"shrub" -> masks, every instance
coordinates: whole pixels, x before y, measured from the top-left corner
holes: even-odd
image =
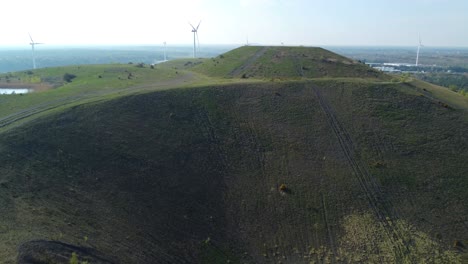
[[[73,252],[69,261],[70,264],[79,264],[78,259],[78,257],[76,253],[74,252]]]
[[[372,165],[371,163],[372,167],[377,168],[384,168],[386,167],[386,163],[381,161],[375,161],[377,162],[373,162]]]
[[[279,187],[279,191],[284,194],[289,193],[290,193],[290,189],[286,186],[287,185],[283,183],[283,185],[282,183]]]
[[[68,73],[65,73],[63,77],[63,80],[69,83],[70,82],[75,78],[77,77],[76,75]]]

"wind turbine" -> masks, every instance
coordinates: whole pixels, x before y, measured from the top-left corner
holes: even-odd
[[[423,47],[422,41],[420,35],[419,37],[419,44],[417,50],[416,64],[415,65],[417,68],[419,61],[419,56],[420,48]]]
[[[164,46],[164,62],[168,61],[167,60],[166,53],[166,41],[163,42]]]
[[[194,39],[193,54],[193,58],[196,58],[197,54],[195,53],[197,53],[196,40],[198,41],[198,46],[199,46],[198,29],[200,25],[201,21],[200,21],[198,25],[196,26],[198,27],[194,27],[191,23],[189,23],[192,28],[192,30],[191,32],[195,33],[194,34]]]
[[[30,44],[32,48],[32,57],[33,65],[33,69],[36,69],[35,54],[35,45],[43,44],[44,43],[40,43],[34,42],[34,41],[29,33],[30,40],[31,40]]]

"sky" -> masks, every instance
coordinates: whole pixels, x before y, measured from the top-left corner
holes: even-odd
[[[199,30],[199,44],[245,44],[248,40],[250,44],[273,45],[336,46],[417,46],[419,34],[424,45],[437,47],[444,46],[468,47],[468,0],[462,0],[163,0],[2,0],[0,19],[1,30],[0,39],[0,46],[28,46],[30,33],[35,42],[41,42],[50,45],[158,45],[164,42],[175,45],[194,43],[189,22],[196,26],[201,20]]]

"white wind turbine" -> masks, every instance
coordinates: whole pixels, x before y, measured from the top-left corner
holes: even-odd
[[[420,35],[419,38],[419,44],[417,48],[417,53],[416,62],[415,66],[418,66],[419,60],[419,58],[420,48],[423,47],[422,41]]]
[[[166,41],[163,42],[164,46],[164,62],[168,61],[167,60],[166,51]]]
[[[192,28],[192,32],[194,33],[194,39],[193,54],[193,58],[196,58],[197,54],[197,47],[196,45],[198,40],[198,48],[199,46],[198,29],[200,25],[201,21],[200,21],[198,25],[196,26],[198,27],[194,27],[191,23],[189,23]]]
[[[30,44],[32,48],[32,55],[33,69],[36,69],[35,52],[35,45],[43,44],[44,43],[40,43],[34,42],[34,41],[29,33],[30,40],[31,40]]]

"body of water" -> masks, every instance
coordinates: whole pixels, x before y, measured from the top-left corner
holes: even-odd
[[[23,94],[31,92],[31,89],[25,88],[0,88],[0,95],[11,94]]]

